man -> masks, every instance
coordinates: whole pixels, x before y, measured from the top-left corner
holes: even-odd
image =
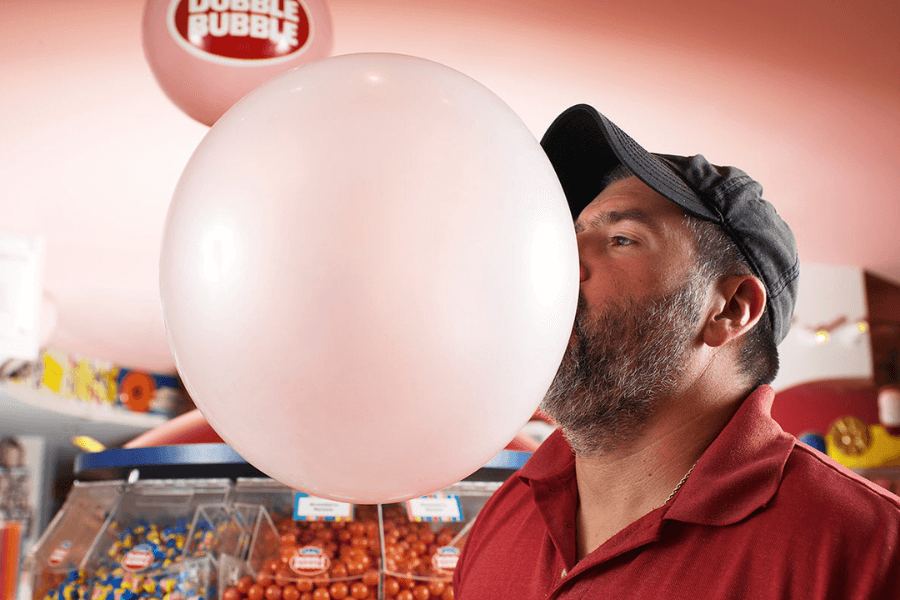
[[[900,500],[784,433],[768,414],[775,394],[769,386],[778,368],[777,346],[790,327],[797,289],[798,261],[793,234],[762,195],[761,186],[739,169],[713,166],[703,158],[650,154],[590,106],[578,105],[559,115],[542,140],[575,215],[581,268],[581,297],[569,349],[542,406],[561,426],[486,504],[470,533],[454,577],[457,599],[640,598],[688,599],[849,598],[900,598]]]

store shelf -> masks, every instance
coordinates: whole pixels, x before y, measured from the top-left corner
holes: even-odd
[[[259,477],[265,475],[247,462],[227,444],[185,444],[139,448],[117,448],[94,453],[85,453],[77,456],[74,462],[74,471],[77,476],[107,479],[126,478],[132,470],[137,469],[141,478],[167,478],[196,477],[199,472],[205,477]],[[496,480],[498,472],[508,474],[524,465],[530,456],[528,452],[502,450],[469,479],[481,479]]]
[[[24,386],[3,383],[0,387],[0,435],[30,435],[57,436],[88,435],[105,444],[115,443],[135,436],[142,432],[162,424],[168,420],[164,415],[135,413],[119,408],[88,403],[73,399],[69,400]]]

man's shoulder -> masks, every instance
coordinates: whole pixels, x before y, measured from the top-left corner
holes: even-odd
[[[888,523],[893,531],[900,531],[900,498],[882,487],[861,476],[819,451],[798,442],[792,450],[784,468],[783,479],[776,501],[785,501],[802,506],[822,519],[834,520],[830,524],[857,527],[868,525],[882,530]]]

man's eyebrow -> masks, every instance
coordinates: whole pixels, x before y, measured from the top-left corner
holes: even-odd
[[[633,208],[619,211],[602,211],[597,213],[590,219],[589,224],[593,227],[602,227],[628,220],[639,222],[655,233],[660,232],[659,224],[654,220],[645,212],[638,208]],[[580,221],[576,221],[575,228],[576,233],[580,233],[585,230],[586,226]]]

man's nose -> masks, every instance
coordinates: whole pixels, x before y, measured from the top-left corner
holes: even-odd
[[[581,235],[577,235],[576,238],[578,250],[579,259],[580,275],[580,282],[584,282],[588,279],[589,275],[589,270],[585,263],[585,249],[583,246],[583,239]]]

